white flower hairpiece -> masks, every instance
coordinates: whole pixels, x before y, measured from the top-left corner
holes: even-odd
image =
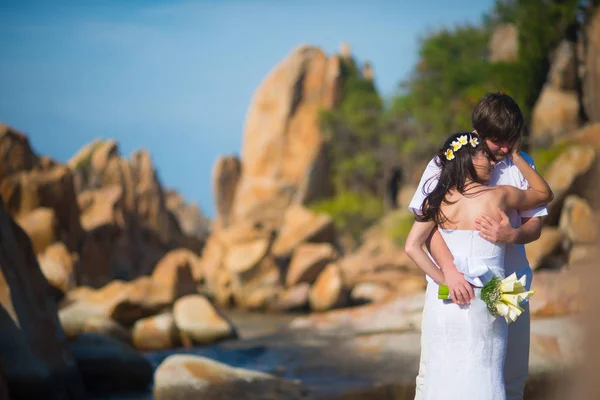
[[[446,149],[445,154],[446,159],[449,161],[455,158],[455,152],[459,150],[464,146],[470,143],[473,148],[477,147],[479,143],[478,139],[472,135],[463,135],[459,137],[455,141],[451,142],[451,148]]]

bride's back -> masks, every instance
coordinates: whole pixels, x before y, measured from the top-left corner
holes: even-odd
[[[497,210],[501,203],[499,193],[492,187],[488,187],[481,185],[477,185],[466,191],[465,195],[453,190],[446,195],[446,199],[453,204],[442,203],[440,208],[447,220],[441,227],[445,229],[466,230],[475,230],[475,219],[480,217],[483,214],[494,216],[498,214]]]

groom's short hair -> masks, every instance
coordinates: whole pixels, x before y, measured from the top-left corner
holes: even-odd
[[[512,97],[503,93],[496,92],[490,93],[481,98],[475,107],[471,118],[473,127],[483,139],[488,139],[495,142],[512,142],[520,137],[524,126],[524,118],[518,105]]]

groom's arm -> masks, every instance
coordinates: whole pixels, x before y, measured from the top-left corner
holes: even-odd
[[[535,241],[540,237],[543,224],[541,217],[534,217],[522,218],[522,225],[517,228],[513,228],[507,216],[500,210],[500,220],[492,218],[486,215],[482,215],[481,218],[476,219],[476,229],[480,232],[480,236],[489,241],[495,243],[526,244]]]
[[[515,232],[513,234],[511,243],[516,244],[526,244],[537,240],[540,238],[543,224],[541,217],[535,217],[531,218],[522,218],[522,225],[518,228],[514,229]]]
[[[541,217],[548,215],[547,207],[543,206],[530,210],[523,210],[519,211],[521,219],[521,226],[517,228],[513,228],[506,213],[498,209],[498,216],[483,215],[475,220],[476,228],[480,233],[483,238],[494,243],[528,244],[540,238],[543,223]],[[526,190],[530,187],[527,181],[519,170],[513,165],[514,178],[513,185],[522,190]],[[536,169],[533,159],[525,153],[521,151],[521,156],[530,164],[532,168]]]

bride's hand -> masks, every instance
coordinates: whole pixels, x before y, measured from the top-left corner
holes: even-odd
[[[469,304],[474,297],[474,292],[471,284],[467,282],[463,274],[456,270],[454,271],[449,271],[444,274],[446,283],[448,287],[451,298],[454,303],[462,305],[463,304]]]
[[[521,137],[514,142],[514,143],[511,149],[510,154],[511,157],[520,156],[520,153],[522,145],[521,142]]]

